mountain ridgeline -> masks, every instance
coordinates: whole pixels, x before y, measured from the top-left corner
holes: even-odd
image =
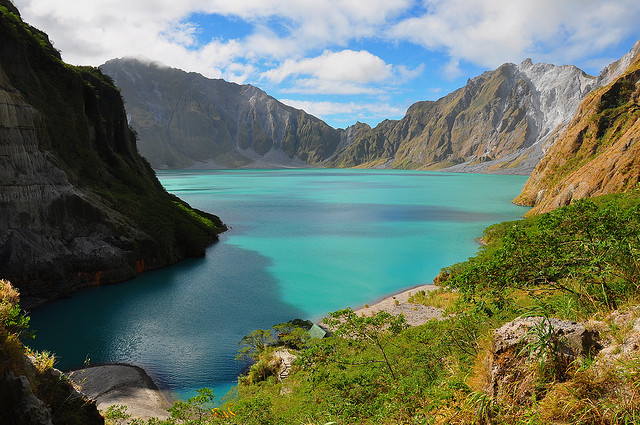
[[[155,168],[225,168],[299,166],[418,169],[519,174],[529,174],[574,116],[581,101],[590,91],[620,75],[624,66],[609,66],[600,77],[589,76],[576,67],[533,63],[528,59],[518,65],[507,64],[469,80],[464,87],[436,101],[419,102],[411,106],[402,120],[385,120],[374,128],[362,123],[343,129],[333,129],[322,121],[302,111],[282,104],[256,87],[209,79],[198,74],[132,59],[114,59],[100,67],[121,88],[131,123],[140,136],[139,149]]]
[[[282,167],[298,167],[319,164],[328,159],[336,150],[340,142],[340,132],[305,112],[285,105],[253,86],[230,83],[219,79],[208,79],[199,74],[132,59],[110,60],[99,68],[111,76],[122,91],[131,125],[140,136],[139,149],[154,168],[186,168],[194,166],[201,168]]]
[[[217,234],[225,228],[217,217],[191,209],[188,205],[164,190],[147,161],[138,154],[135,135],[129,127],[122,99],[112,80],[93,67],[75,67],[65,64],[44,33],[23,22],[17,9],[7,0],[0,0],[0,151],[0,276],[10,279],[21,292],[24,307],[28,307],[69,294],[83,287],[122,281],[142,271],[167,265],[187,256],[204,256],[205,247],[217,239]]]

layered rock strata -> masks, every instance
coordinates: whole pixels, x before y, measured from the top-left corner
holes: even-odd
[[[63,63],[45,34],[25,24],[9,0],[0,0],[0,161],[0,276],[11,279],[22,295],[23,306],[30,307],[61,296],[66,296],[82,287],[116,282],[129,278],[142,271],[170,264],[186,256],[203,255],[206,247],[224,227],[217,217],[190,209],[188,205],[164,191],[147,162],[137,153],[135,136],[128,126],[122,99],[110,80],[95,69],[71,67]]]

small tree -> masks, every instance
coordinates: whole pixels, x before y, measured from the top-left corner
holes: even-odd
[[[392,365],[388,351],[388,346],[392,339],[408,327],[403,315],[396,316],[384,311],[378,311],[374,316],[358,316],[351,308],[348,308],[331,313],[329,318],[325,318],[323,322],[335,329],[335,335],[355,341],[364,347],[362,348],[371,347],[381,355],[382,360],[373,360],[385,364],[392,378],[397,381],[397,376]]]
[[[276,325],[272,328],[278,333],[278,338],[281,343],[288,348],[299,350],[303,349],[307,347],[311,338],[308,330],[314,325],[311,321],[299,319],[295,319],[290,321]]]
[[[277,341],[272,330],[257,329],[246,336],[238,343],[242,346],[235,359],[240,360],[248,358],[255,361],[259,358],[260,354],[264,352],[269,346],[274,345]]]

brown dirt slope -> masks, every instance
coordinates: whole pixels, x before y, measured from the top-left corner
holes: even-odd
[[[564,133],[549,150],[533,171],[522,192],[513,202],[534,207],[527,215],[540,214],[568,204],[577,199],[625,191],[636,186],[640,180],[640,100],[640,55],[637,55],[624,74],[608,85],[592,92],[582,103],[575,117]]]

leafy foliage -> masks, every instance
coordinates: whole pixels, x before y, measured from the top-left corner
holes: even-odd
[[[471,300],[485,308],[495,311],[505,307],[509,290],[516,289],[536,290],[542,293],[562,293],[574,299],[578,308],[587,313],[600,308],[613,309],[626,300],[637,297],[639,288],[637,283],[640,276],[640,206],[624,208],[613,202],[600,205],[591,200],[581,200],[569,206],[554,211],[537,218],[513,223],[499,231],[504,233],[497,241],[475,257],[466,262],[449,267],[444,272],[448,277],[446,284],[461,291]]]

